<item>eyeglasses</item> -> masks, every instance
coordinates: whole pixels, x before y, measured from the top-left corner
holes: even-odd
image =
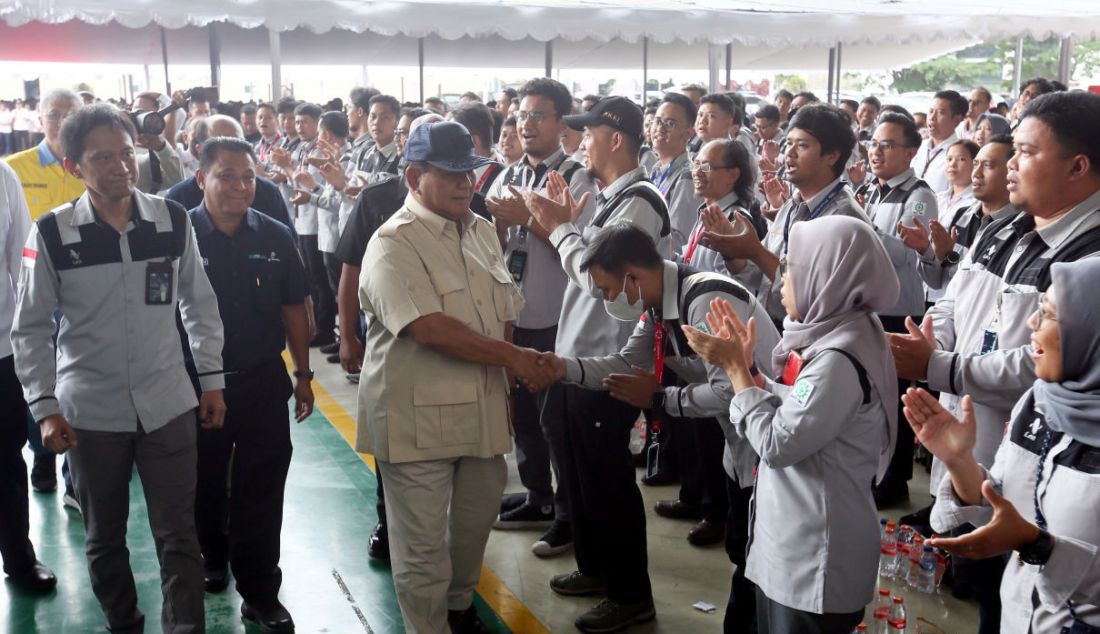
[[[1047,295],[1045,292],[1039,295],[1038,305],[1036,314],[1037,318],[1037,324],[1036,328],[1038,329],[1042,327],[1044,320],[1048,320],[1052,322],[1058,322],[1057,318],[1049,313],[1046,309],[1045,302]]]
[[[411,132],[399,128],[395,130],[395,137],[400,138],[407,138]]]
[[[682,126],[679,121],[672,119],[663,119],[654,117],[652,124],[654,126],[670,130],[674,130]]]
[[[734,169],[732,166],[718,166],[712,165],[708,162],[704,161],[693,161],[689,163],[691,172],[711,173],[713,170],[724,169]]]
[[[868,144],[868,150],[873,151],[880,148],[882,151],[887,152],[899,148],[907,148],[912,146],[897,143],[893,141],[881,141],[871,140]]]
[[[548,116],[546,113],[535,111],[518,111],[515,116],[517,123],[521,124],[529,120],[530,120],[532,124],[537,125],[546,120]]]

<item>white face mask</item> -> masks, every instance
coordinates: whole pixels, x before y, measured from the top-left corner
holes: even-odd
[[[623,286],[622,290],[613,301],[604,301],[605,310],[612,317],[618,320],[628,322],[635,322],[639,320],[645,311],[644,303],[642,298],[640,285],[638,286],[639,296],[636,302],[630,303],[627,296],[626,289],[627,278],[624,276]]]

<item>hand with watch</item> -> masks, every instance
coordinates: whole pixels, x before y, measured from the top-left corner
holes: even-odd
[[[300,423],[312,414],[314,405],[314,396],[312,391],[311,382],[316,374],[311,370],[306,370],[295,370],[293,374],[296,380],[294,388],[295,406],[294,412],[296,421]]]
[[[1056,539],[1046,531],[1023,517],[1011,502],[1002,497],[991,481],[987,480],[982,485],[982,493],[993,509],[993,516],[990,522],[963,536],[954,538],[935,538],[928,540],[927,544],[944,550],[956,556],[968,559],[983,559],[993,557],[1014,550],[1018,552],[1022,562],[1033,565],[1043,565],[1050,559]]]

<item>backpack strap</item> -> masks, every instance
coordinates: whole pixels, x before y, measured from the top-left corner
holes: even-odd
[[[845,356],[853,365],[857,373],[858,378],[863,394],[862,404],[867,406],[871,401],[871,389],[870,382],[864,367],[856,357],[843,349],[837,348],[828,348],[822,351],[835,351]]]

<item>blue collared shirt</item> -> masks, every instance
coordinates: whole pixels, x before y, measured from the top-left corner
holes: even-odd
[[[289,230],[286,226],[250,208],[245,218],[233,236],[228,236],[216,228],[204,204],[189,211],[206,273],[217,298],[225,334],[223,361],[226,372],[240,372],[277,360],[285,347],[286,333],[281,312],[282,306],[302,304],[307,294],[305,271]]]
[[[285,200],[275,183],[263,177],[257,177],[255,196],[251,206],[255,210],[276,220],[290,228],[293,240],[297,244],[298,236],[293,226]],[[165,198],[176,201],[189,210],[197,208],[203,201],[203,190],[198,186],[196,177],[192,176],[175,185],[165,194]]]
[[[45,167],[54,163],[61,165],[62,161],[54,155],[48,146],[47,142],[44,140],[37,145],[37,150],[39,161],[42,167]]]

